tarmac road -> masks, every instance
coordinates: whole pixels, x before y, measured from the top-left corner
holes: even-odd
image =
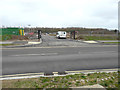
[[[118,56],[117,47],[73,47],[66,48],[68,47],[64,48],[38,48],[20,49],[5,49],[3,50],[2,65],[2,74],[5,75],[10,74],[29,73],[44,72],[48,74],[49,74],[56,71],[62,73],[67,70],[67,71],[74,70],[78,70],[97,69],[106,69],[117,68],[118,66]]]
[[[80,42],[78,42],[74,40],[70,39],[57,39],[57,38],[53,36],[49,36],[48,34],[46,35],[42,35],[42,37],[43,43],[38,46],[40,46],[44,47],[49,46],[54,46],[52,47],[57,46],[81,46],[88,45],[88,44],[78,41]]]
[[[76,42],[71,40],[63,39],[57,39],[48,35],[44,36],[43,37],[43,42],[41,46],[45,45],[44,47],[24,48],[2,49],[2,74],[5,75],[15,74],[32,73],[38,73],[43,72],[47,74],[51,74],[52,72],[56,72],[63,73],[66,71],[80,70],[97,69],[108,69],[117,68],[118,66],[118,47],[116,46],[97,46],[97,44],[95,48],[94,46],[84,43]],[[66,45],[66,47],[55,47],[56,46],[60,46],[61,44],[64,46]],[[72,46],[75,45],[76,47],[68,47],[68,46]],[[53,46],[53,47],[46,47],[48,46]],[[87,45],[84,48],[83,46]],[[76,46],[80,46],[82,47],[78,47]],[[62,43],[59,43],[60,42]]]

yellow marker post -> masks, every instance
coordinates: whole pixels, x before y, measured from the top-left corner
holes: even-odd
[[[24,30],[21,30],[19,31],[20,35],[24,36]]]
[[[22,34],[24,37],[24,30],[22,30]]]
[[[20,35],[22,35],[21,30],[19,30]]]

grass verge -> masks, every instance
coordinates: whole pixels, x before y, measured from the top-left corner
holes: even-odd
[[[19,44],[0,44],[0,46],[12,46],[17,45]]]
[[[87,41],[88,40],[117,40],[119,39],[115,36],[80,36],[75,39],[82,39]]]
[[[103,42],[107,44],[107,43],[110,44],[119,44],[120,42]]]
[[[81,86],[90,85],[99,84],[105,87],[106,88],[115,88],[119,87],[120,81],[118,83],[118,76],[120,73],[120,72],[111,72],[109,73],[95,73],[84,75],[86,74],[80,74],[70,75],[59,77],[61,76],[53,77],[45,77],[35,78],[27,79],[11,80],[3,80],[2,83],[2,87],[5,88],[64,88],[77,87]]]

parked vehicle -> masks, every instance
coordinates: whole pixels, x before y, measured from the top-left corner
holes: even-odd
[[[66,31],[58,31],[56,36],[58,39],[62,38],[66,39],[66,35],[67,35]]]

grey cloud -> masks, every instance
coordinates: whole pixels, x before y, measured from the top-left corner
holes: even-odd
[[[75,1],[70,0],[70,2],[65,2],[62,0],[60,5],[57,5],[60,3],[55,3],[51,1],[55,1],[53,0],[52,0],[48,2],[48,0],[11,0],[11,2],[8,0],[2,1],[2,5],[1,3],[0,6],[2,8],[4,8],[4,10],[0,9],[2,12],[2,14],[0,16],[2,19],[4,25],[24,25],[22,26],[29,24],[37,26],[37,25],[44,26],[55,27],[59,26],[63,27],[71,26],[71,27],[75,26],[82,27],[102,27],[113,28],[117,28],[117,20],[118,14],[116,4],[117,6],[117,0],[110,0],[109,5],[108,2],[107,4],[108,0],[97,0],[101,2],[102,3],[96,5],[92,4],[91,1],[95,1],[93,0],[91,0],[89,5],[89,0],[88,0],[88,4],[83,5],[81,4],[80,5],[76,3],[78,2],[79,4],[80,2],[80,1],[74,0],[77,2],[75,3],[73,4],[69,4]],[[6,1],[10,2],[6,4],[6,6],[3,5]],[[62,1],[65,4],[63,5],[62,6]],[[103,2],[106,1],[105,3]],[[82,0],[81,1],[81,2],[82,3]]]

